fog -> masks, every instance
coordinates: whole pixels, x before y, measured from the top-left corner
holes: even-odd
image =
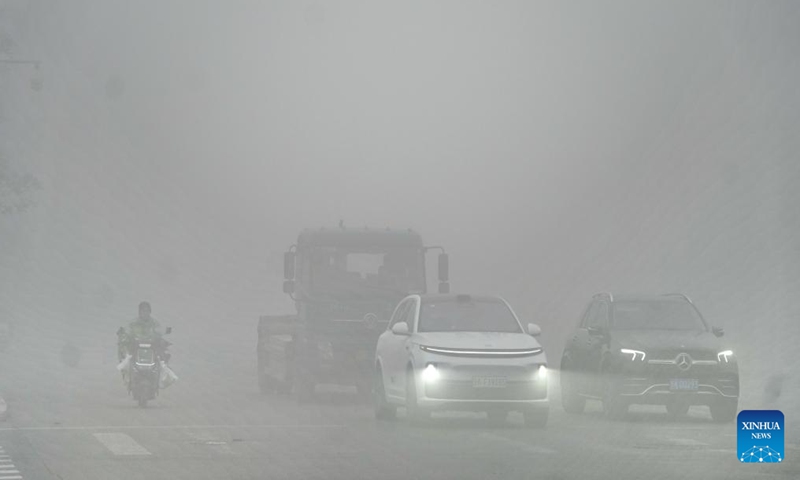
[[[115,327],[134,317],[138,300],[151,300],[155,315],[181,330],[217,326],[254,333],[258,314],[292,312],[293,305],[281,291],[282,256],[302,228],[326,226],[414,228],[431,245],[444,245],[450,255],[452,290],[503,294],[525,320],[539,323],[552,362],[558,360],[565,340],[594,292],[685,292],[713,325],[721,325],[741,356],[744,402],[757,407],[765,377],[757,373],[796,353],[800,334],[800,189],[800,114],[800,8],[793,2],[355,2],[290,1],[270,2],[57,2],[6,0],[0,3],[0,30],[13,40],[12,55],[41,61],[40,71],[10,64],[0,68],[0,154],[13,169],[34,174],[41,183],[35,206],[24,213],[0,216],[3,305],[21,319],[46,325],[106,329],[111,344]],[[44,80],[41,92],[28,87],[34,73]]]

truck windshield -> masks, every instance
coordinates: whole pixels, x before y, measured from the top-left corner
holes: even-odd
[[[523,333],[520,324],[504,302],[493,300],[476,300],[464,302],[452,299],[434,300],[425,302],[421,305],[418,332],[488,332],[511,333]]]
[[[362,295],[373,296],[377,293],[384,292],[393,294],[422,293],[425,288],[423,263],[424,259],[422,251],[417,248],[388,248],[356,250],[333,247],[317,247],[311,251],[311,284],[313,292],[334,295]]]

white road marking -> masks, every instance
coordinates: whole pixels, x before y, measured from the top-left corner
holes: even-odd
[[[160,425],[146,426],[142,425],[118,426],[53,426],[27,427],[6,427],[0,428],[0,432],[11,431],[86,431],[109,430],[150,430],[201,429],[242,429],[246,428],[255,429],[323,429],[346,428],[348,425],[338,424],[312,424],[308,425],[296,424],[290,424],[286,425],[278,424],[264,424],[260,425],[244,424],[240,425],[232,424],[223,424],[221,425]]]
[[[207,446],[214,450],[225,454],[229,454],[233,453],[231,448],[227,441],[221,441],[209,431],[203,431],[199,432],[193,433],[190,436],[194,439],[191,443]]]
[[[127,434],[115,432],[117,433],[96,433],[92,435],[99,441],[109,450],[114,454],[123,456],[140,455],[152,455],[149,451],[143,447]]]
[[[11,456],[6,454],[4,448],[0,446],[0,480],[22,480],[23,478],[18,469],[12,462]]]

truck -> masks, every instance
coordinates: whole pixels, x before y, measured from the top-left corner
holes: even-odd
[[[305,229],[299,234],[296,242],[283,254],[284,272],[283,290],[294,302],[295,314],[260,316],[258,324],[257,363],[258,386],[261,392],[291,395],[299,402],[310,401],[314,396],[317,385],[329,384],[356,388],[359,396],[365,399],[371,395],[374,364],[374,353],[378,338],[385,329],[398,302],[407,295],[427,292],[426,258],[429,251],[438,249],[438,292],[449,293],[449,257],[442,246],[425,246],[420,234],[410,229],[351,229],[340,226],[336,228]]]

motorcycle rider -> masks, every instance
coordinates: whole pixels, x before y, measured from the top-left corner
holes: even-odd
[[[169,355],[164,352],[164,348],[160,324],[151,316],[152,309],[150,303],[146,301],[142,301],[139,305],[139,313],[138,317],[131,321],[127,332],[121,327],[118,332],[119,339],[118,348],[118,355],[121,362],[131,350],[128,345],[136,339],[145,338],[153,339],[158,348],[159,355],[163,357]],[[168,359],[164,358],[165,362]]]

